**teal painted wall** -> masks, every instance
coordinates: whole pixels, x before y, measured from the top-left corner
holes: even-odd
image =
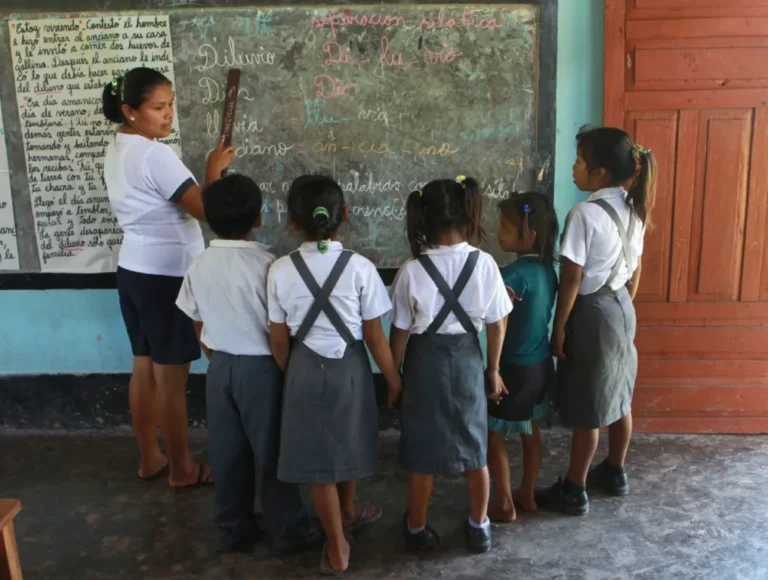
[[[61,290],[57,291],[0,291],[0,374],[107,373],[129,372],[131,368],[131,355],[119,310],[116,292],[109,290],[94,290],[80,291]],[[555,193],[556,206],[561,223],[570,207],[584,197],[572,184],[571,167],[575,155],[574,138],[579,127],[584,124],[600,124],[602,115],[603,35],[603,0],[560,0],[558,23],[557,126]],[[205,365],[198,361],[192,371],[203,372]]]

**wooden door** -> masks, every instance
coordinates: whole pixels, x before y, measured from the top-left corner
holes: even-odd
[[[654,227],[646,236],[642,279],[637,303],[640,368],[633,408],[638,430],[661,432],[768,432],[768,153],[768,0],[606,0],[605,61],[605,125],[622,126],[640,143],[652,150],[659,164],[659,184]]]

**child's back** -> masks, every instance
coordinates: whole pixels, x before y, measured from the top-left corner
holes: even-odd
[[[523,366],[538,363],[552,355],[549,337],[549,327],[557,291],[557,276],[553,266],[542,262],[538,255],[524,255],[505,267],[501,271],[505,285],[513,290],[519,300],[508,317],[507,329],[502,354],[502,362]]]
[[[310,545],[320,537],[320,529],[310,523],[297,486],[277,480],[277,465],[283,375],[271,354],[268,332],[267,297],[267,273],[274,258],[264,245],[247,240],[253,228],[260,224],[261,192],[253,181],[241,175],[232,175],[216,182],[203,192],[205,214],[210,226],[219,237],[194,261],[186,275],[177,302],[178,307],[195,321],[202,345],[210,360],[206,388],[209,452],[215,481],[216,521],[224,550],[242,551],[267,529],[276,550],[294,549]],[[257,515],[254,510],[257,488],[264,513]],[[260,474],[258,488],[254,475],[256,468]]]

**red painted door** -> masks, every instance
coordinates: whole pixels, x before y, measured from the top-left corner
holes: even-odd
[[[638,430],[661,432],[768,432],[768,149],[768,0],[606,0],[605,61],[605,124],[624,127],[640,143],[653,150],[659,165],[659,185],[653,228],[646,237],[642,279],[637,301],[640,368],[633,409]]]

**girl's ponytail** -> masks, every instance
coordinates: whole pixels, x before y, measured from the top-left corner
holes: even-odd
[[[638,217],[648,229],[653,226],[651,215],[655,202],[657,186],[657,164],[651,151],[636,145],[633,149],[633,155],[638,167],[638,173],[628,192],[628,199]]]
[[[464,212],[467,218],[466,237],[468,241],[485,241],[485,233],[482,224],[482,214],[483,210],[482,197],[479,183],[473,177],[458,176],[456,181],[462,185],[464,193]]]
[[[420,256],[427,243],[426,234],[426,226],[424,218],[423,199],[422,201],[423,191],[418,190],[411,193],[408,198],[406,206],[407,218],[406,226],[408,239],[412,254],[416,259]]]

